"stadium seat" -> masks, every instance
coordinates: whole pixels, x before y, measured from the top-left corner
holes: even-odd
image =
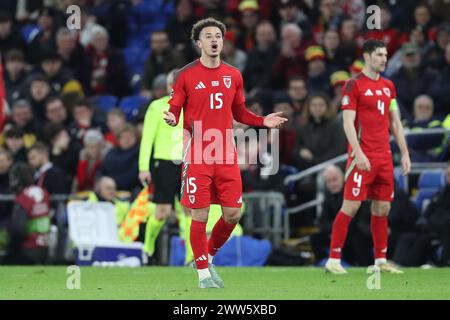
[[[38,25],[36,24],[27,24],[21,28],[21,34],[23,39],[28,43],[32,41],[35,36],[39,33],[40,29]]]
[[[132,95],[134,96],[129,96],[125,97],[120,101],[119,106],[125,113],[127,117],[128,120],[131,120],[137,113],[140,107],[141,107],[149,103],[149,99],[145,97],[143,97],[139,95]]]
[[[409,191],[408,176],[401,175],[403,171],[402,168],[395,168],[394,170],[394,174],[395,180],[400,188],[406,193],[408,194]]]
[[[417,193],[414,201],[417,209],[422,214],[424,213],[425,205],[430,200],[434,197],[435,194],[439,192],[439,188],[424,188],[419,190]]]
[[[141,48],[137,46],[131,46],[123,49],[123,53],[125,58],[125,61],[127,65],[129,68],[133,66],[138,63],[139,63],[141,52]]]
[[[443,171],[439,170],[428,170],[422,172],[419,178],[418,187],[419,189],[430,188],[437,189],[442,188],[445,184],[445,176]]]
[[[115,96],[111,95],[99,95],[91,98],[91,102],[97,107],[101,109],[103,112],[107,112],[113,108],[117,106],[118,100],[119,99]]]

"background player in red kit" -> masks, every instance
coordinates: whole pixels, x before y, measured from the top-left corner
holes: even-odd
[[[245,107],[242,76],[237,69],[221,61],[220,56],[223,45],[223,37],[225,33],[225,26],[219,21],[209,18],[198,22],[193,26],[191,38],[201,50],[201,57],[180,70],[176,76],[169,102],[170,110],[165,113],[164,119],[170,125],[176,125],[183,108],[185,144],[182,173],[181,204],[190,209],[192,220],[190,231],[190,239],[198,272],[200,288],[214,288],[223,287],[223,283],[213,266],[212,258],[229,237],[241,217],[242,193],[242,185],[232,133],[233,118],[242,123],[252,126],[277,128],[288,119],[281,117],[282,113],[274,113],[264,117],[260,117],[248,111]],[[210,203],[221,204],[223,215],[214,227],[207,242],[206,226]]]
[[[396,92],[392,82],[380,76],[380,72],[384,71],[387,61],[387,50],[385,45],[382,41],[370,39],[363,46],[363,54],[365,65],[361,73],[346,82],[342,95],[342,103],[344,128],[349,144],[349,154],[345,176],[344,200],[342,206],[333,223],[329,258],[325,266],[326,271],[337,274],[347,273],[340,263],[341,251],[345,241],[349,224],[364,200],[371,199],[371,230],[374,247],[375,264],[382,272],[401,273],[395,266],[387,262],[386,257],[388,238],[388,216],[394,195],[394,183],[392,157],[389,141],[389,128],[393,134],[399,146],[402,155],[401,160],[404,175],[408,174],[411,164],[398,109],[396,101]]]

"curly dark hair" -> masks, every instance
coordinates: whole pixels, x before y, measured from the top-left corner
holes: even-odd
[[[224,37],[226,30],[226,26],[221,22],[213,18],[208,18],[200,20],[193,25],[191,32],[191,38],[194,42],[198,40],[201,32],[204,28],[212,26],[219,28],[222,34],[222,37]]]

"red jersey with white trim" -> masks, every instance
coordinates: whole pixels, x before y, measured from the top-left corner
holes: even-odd
[[[233,122],[233,106],[243,105],[245,101],[242,76],[238,69],[223,62],[217,68],[209,68],[205,66],[197,59],[180,70],[174,79],[173,88],[169,102],[170,106],[182,107],[183,111],[185,135],[191,141],[185,141],[191,151],[185,157],[184,162],[198,162],[200,155],[202,162],[224,163],[222,162],[232,163],[236,162],[236,151],[232,132]]]
[[[390,109],[391,101],[396,98],[396,93],[394,85],[391,81],[380,76],[376,81],[368,77],[361,72],[355,77],[346,81],[342,94],[341,108],[344,110],[352,110],[356,111],[355,124],[356,131],[361,148],[365,155],[369,158],[376,158],[391,157],[390,142],[390,134],[389,130],[390,124]],[[349,143],[348,149],[349,155],[353,154]]]

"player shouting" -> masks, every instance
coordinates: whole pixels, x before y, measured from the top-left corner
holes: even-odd
[[[182,173],[181,202],[183,206],[190,208],[192,219],[190,230],[190,240],[198,273],[200,288],[214,288],[223,287],[223,283],[212,263],[213,257],[229,237],[241,217],[242,193],[242,185],[232,133],[233,118],[240,122],[251,126],[277,128],[288,119],[281,117],[282,113],[273,113],[264,117],[259,117],[245,109],[243,81],[240,71],[220,60],[226,26],[213,18],[199,20],[192,28],[191,37],[201,51],[201,57],[181,69],[176,76],[170,101],[170,110],[165,112],[164,119],[170,125],[177,125],[182,108],[184,119],[184,130],[186,134]],[[206,225],[210,203],[221,204],[223,215],[215,225],[208,241],[206,234]]]
[[[349,143],[347,169],[345,175],[345,187],[343,204],[333,223],[329,258],[325,266],[326,271],[337,274],[347,273],[340,263],[341,252],[346,238],[348,227],[363,201],[371,198],[371,230],[374,247],[375,264],[382,272],[403,273],[386,260],[386,256],[388,240],[388,216],[394,195],[394,183],[392,157],[389,141],[389,128],[393,134],[402,154],[401,161],[404,176],[409,173],[411,167],[409,154],[404,135],[396,100],[396,91],[392,82],[384,78],[380,74],[385,68],[387,61],[387,50],[385,45],[382,41],[370,39],[363,44],[363,54],[365,65],[361,73],[346,82],[342,95],[342,102],[344,129]]]

